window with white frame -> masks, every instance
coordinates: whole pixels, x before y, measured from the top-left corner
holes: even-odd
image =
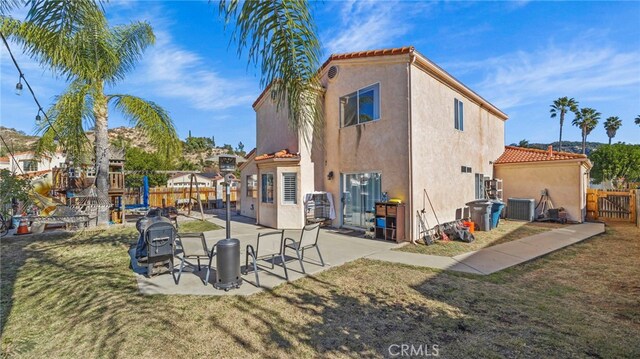
[[[283,197],[283,204],[296,204],[297,202],[296,198],[297,190],[296,177],[296,173],[283,173],[283,191],[282,189]]]
[[[476,199],[485,199],[484,174],[476,173],[475,176],[475,195]]]
[[[350,126],[377,120],[380,118],[380,107],[379,84],[374,84],[347,95],[340,98],[340,105],[341,121],[342,127]]]
[[[455,129],[462,131],[464,130],[464,117],[463,102],[457,99],[454,99],[454,125]]]
[[[21,160],[22,164],[21,166],[23,171],[26,172],[33,172],[38,171],[38,162],[34,160]]]
[[[257,198],[257,175],[247,175],[246,178],[246,197],[253,198]]]
[[[261,179],[261,203],[273,203],[273,197],[274,181],[273,174],[262,174]]]

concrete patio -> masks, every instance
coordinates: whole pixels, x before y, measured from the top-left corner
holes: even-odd
[[[147,278],[145,274],[146,268],[137,267],[132,259],[133,267],[141,294],[221,295],[249,295],[264,290],[255,286],[255,276],[253,272],[243,275],[243,283],[240,288],[228,291],[215,289],[211,283],[215,283],[215,271],[211,270],[211,278],[205,287],[204,280],[206,273],[206,262],[199,272],[196,266],[186,266],[177,286],[173,277],[166,273]],[[310,250],[304,256],[304,266],[307,274],[314,274],[381,251],[388,251],[398,245],[395,243],[361,238],[342,234],[332,229],[321,229],[318,242],[325,263],[325,267],[321,267],[316,250]],[[274,229],[255,225],[251,219],[239,216],[232,216],[231,229],[232,237],[241,241],[241,262],[244,266],[245,256],[245,249],[247,244],[255,245],[258,233],[274,231]],[[270,289],[286,282],[283,267],[277,263],[272,270],[268,262],[260,260],[259,264],[265,269],[259,271],[261,288]],[[305,276],[293,251],[287,253],[287,266],[290,282]],[[218,240],[225,238],[225,229],[204,232],[208,248],[212,247]],[[285,230],[285,237],[299,239],[301,230]],[[226,222],[216,216],[207,215],[207,220],[224,227]],[[176,257],[174,264],[176,276],[181,261]],[[131,249],[128,254],[133,258],[135,249]],[[188,260],[188,263],[196,264],[196,260]],[[215,258],[212,267],[215,269]]]
[[[584,223],[564,227],[520,239],[452,257],[437,256],[403,252],[390,250],[399,245],[395,243],[363,238],[333,229],[321,229],[318,242],[326,265],[321,267],[316,251],[311,250],[305,255],[304,262],[306,274],[314,274],[362,258],[483,275],[487,275],[534,259],[604,232],[604,223]],[[178,285],[174,282],[174,277],[166,273],[146,278],[146,268],[137,267],[132,259],[139,290],[142,294],[219,295],[250,295],[266,289],[271,289],[286,282],[284,268],[277,262],[272,270],[269,262],[264,261],[259,262],[262,268],[259,272],[261,288],[255,286],[255,274],[251,272],[242,276],[243,280],[241,287],[227,292],[215,289],[211,283],[215,283],[215,270],[212,269],[209,281],[205,286],[206,262],[198,272],[195,260],[187,261],[193,265],[185,267]],[[239,216],[232,216],[231,235],[241,241],[241,262],[244,266],[246,244],[255,244],[258,234],[273,231],[273,229],[255,225],[252,219]],[[304,277],[299,263],[291,251],[286,258],[287,267],[290,281]],[[225,237],[225,229],[204,232],[208,248],[212,247],[217,241]],[[206,220],[224,227],[225,220],[208,214]],[[300,230],[285,230],[285,237],[299,239]],[[177,257],[174,263],[176,277],[180,262]],[[135,249],[131,249],[128,254],[133,258]],[[212,267],[215,268],[215,258]]]

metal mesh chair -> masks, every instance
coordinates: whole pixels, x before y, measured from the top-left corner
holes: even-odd
[[[259,233],[257,239],[255,248],[251,245],[247,245],[246,250],[245,266],[243,272],[246,276],[250,265],[255,274],[256,284],[259,288],[260,285],[258,273],[258,260],[271,259],[271,269],[275,269],[275,258],[279,256],[285,273],[285,277],[288,282],[289,279],[284,254],[283,246],[284,230],[265,233]],[[248,261],[251,257],[251,263]]]
[[[284,238],[283,255],[287,248],[295,250],[303,272],[306,273],[303,263],[305,249],[315,248],[318,254],[322,266],[325,265],[318,246],[320,223],[316,224],[308,225],[302,229],[299,242],[291,238]]]
[[[185,265],[186,264],[193,266],[193,264],[189,263],[186,259],[196,259],[198,271],[201,271],[201,259],[209,260],[210,256],[205,239],[204,233],[178,233],[178,240],[182,254],[179,258],[181,262],[176,282],[178,284]],[[207,267],[207,277],[210,270],[210,266]]]

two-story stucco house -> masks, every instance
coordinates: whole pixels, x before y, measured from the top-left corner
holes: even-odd
[[[406,239],[411,239],[416,233],[416,212],[425,207],[424,190],[428,193],[441,222],[454,220],[466,203],[483,195],[478,190],[486,177],[493,177],[493,162],[504,152],[504,125],[507,115],[411,47],[331,55],[318,71],[324,90],[324,107],[325,121],[322,135],[314,138],[310,146],[288,128],[286,111],[277,111],[267,88],[255,102],[257,134],[255,155],[242,167],[242,181],[252,178],[257,179],[257,197],[254,202],[256,221],[262,225],[279,228],[300,228],[305,224],[303,201],[305,194],[314,191],[326,191],[332,193],[337,215],[332,224],[337,227],[366,228],[365,212],[370,211],[385,191],[390,198],[400,199],[405,205]],[[428,220],[435,225],[433,216],[429,215]]]

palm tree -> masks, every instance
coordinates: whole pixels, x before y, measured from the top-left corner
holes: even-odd
[[[640,115],[636,116],[635,121],[634,119],[635,123],[635,124],[640,126]]]
[[[33,21],[22,22],[4,17],[1,25],[2,32],[10,36],[22,45],[27,53],[44,65],[65,76],[70,83],[65,92],[56,98],[56,102],[47,112],[48,119],[42,119],[37,125],[42,135],[38,145],[39,150],[50,150],[56,147],[53,141],[57,138],[65,145],[68,156],[74,159],[83,158],[92,149],[85,130],[93,127],[96,173],[95,185],[100,203],[109,203],[108,112],[108,107],[110,103],[127,117],[151,139],[161,153],[168,154],[179,146],[179,139],[168,113],[155,103],[128,94],[105,94],[105,88],[113,85],[124,79],[127,73],[132,70],[146,48],[156,40],[150,25],[144,22],[136,22],[129,25],[109,28],[103,13],[99,7],[95,6],[82,15],[82,22],[71,27],[52,30]],[[99,213],[98,224],[104,224],[108,219],[108,214],[105,210]],[[31,21],[43,15],[40,9],[32,9]]]
[[[562,135],[564,119],[565,115],[567,111],[576,112],[578,109],[578,102],[574,98],[562,97],[554,101],[552,105],[550,105],[550,117],[555,118],[559,113],[560,123],[559,148],[559,150],[562,150]]]
[[[601,114],[592,108],[583,108],[575,112],[575,118],[572,122],[573,125],[580,128],[582,132],[582,154],[586,154],[586,138],[590,133],[597,125],[600,118]]]
[[[613,116],[608,118],[607,118],[604,123],[604,128],[606,129],[607,135],[609,138],[609,145],[610,145],[613,137],[615,137],[617,131],[621,126],[621,121],[618,116]]]

